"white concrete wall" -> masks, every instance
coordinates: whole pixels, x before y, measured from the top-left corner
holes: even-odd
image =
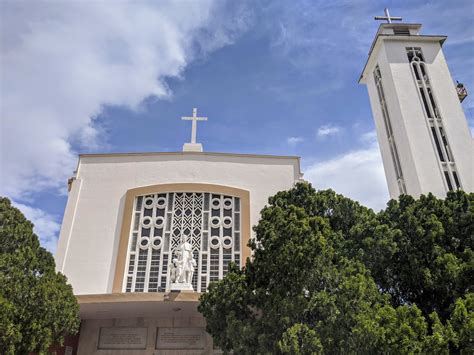
[[[259,212],[267,202],[268,197],[279,191],[291,188],[299,178],[299,159],[292,157],[273,157],[186,153],[166,154],[90,156],[81,156],[76,179],[69,196],[56,255],[57,268],[67,276],[73,287],[75,294],[94,294],[111,293],[126,191],[133,188],[158,184],[177,183],[202,183],[222,185],[248,190],[250,194],[250,204],[251,224],[255,225],[259,219]]]
[[[455,90],[454,81],[451,75],[443,52],[435,47],[428,52],[437,54],[430,62],[427,58],[429,74],[435,97],[438,103],[449,144],[453,153],[456,165],[464,190],[470,192],[474,192],[474,141],[472,136],[461,104]],[[464,78],[456,78],[461,81]]]
[[[399,192],[396,180],[377,93],[374,83],[373,73],[376,63],[380,66],[385,94],[408,194],[415,196],[431,192],[440,197],[445,197],[447,190],[439,163],[436,148],[431,141],[431,133],[427,124],[417,86],[413,78],[406,53],[406,47],[421,47],[427,66],[433,92],[443,119],[443,124],[454,158],[463,189],[467,191],[474,191],[474,144],[445,59],[439,41],[421,41],[414,36],[406,41],[384,39],[378,50],[371,54],[376,60],[369,62],[373,64],[368,70],[370,74],[367,80],[367,84],[390,193],[391,198],[398,197]]]
[[[397,181],[395,169],[386,130],[385,123],[383,118],[381,105],[376,86],[373,73],[375,65],[370,72],[367,83],[368,92],[375,123],[379,147],[381,152],[384,169],[390,196],[392,198],[397,198],[400,192]],[[377,53],[377,59],[376,63],[378,63],[382,74],[382,83],[386,97],[390,91],[390,88],[386,82],[387,67],[385,54],[384,50]],[[393,131],[400,131],[400,125],[395,124],[392,114],[392,110],[389,107],[389,113]],[[406,162],[400,162],[402,166],[402,172],[405,173]],[[395,142],[398,149],[398,140],[395,138]]]
[[[417,87],[412,75],[405,47],[419,46],[416,44],[405,42],[384,41],[381,50],[385,52],[386,58],[385,64],[387,83],[390,93],[387,100],[393,119],[397,123],[398,130],[395,135],[399,149],[401,163],[404,167],[404,175],[407,193],[414,196],[418,196],[423,193],[431,192],[444,197],[445,191],[441,173],[437,161],[438,157],[431,142],[430,133],[427,125]],[[429,178],[425,178],[428,171]]]

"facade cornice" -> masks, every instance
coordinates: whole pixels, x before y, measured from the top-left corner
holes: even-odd
[[[295,159],[300,160],[300,156],[288,156],[272,155],[254,154],[232,153],[210,152],[124,152],[122,153],[93,153],[79,154],[79,158],[84,157],[90,158],[97,157],[109,157],[132,156],[224,156],[235,157],[258,158],[288,159]]]

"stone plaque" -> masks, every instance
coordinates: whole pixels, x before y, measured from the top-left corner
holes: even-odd
[[[188,350],[204,350],[205,344],[206,333],[204,328],[190,327],[183,327],[181,328],[158,328],[157,334],[156,349],[166,349],[170,350],[175,349]]]
[[[147,328],[129,327],[102,327],[100,330],[98,346],[98,349],[146,349],[147,335]]]

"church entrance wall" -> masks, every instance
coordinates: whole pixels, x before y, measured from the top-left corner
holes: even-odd
[[[205,330],[205,320],[202,316],[190,317],[179,317],[147,318],[109,319],[87,319],[82,322],[77,355],[91,355],[95,354],[106,355],[112,354],[149,355],[170,355],[213,354],[212,343],[212,338]]]
[[[214,354],[212,338],[205,332],[206,320],[197,310],[201,293],[184,291],[167,293],[121,293],[97,295],[88,295],[76,296],[80,307],[80,316],[82,320],[79,338],[78,355],[101,354],[99,355],[118,354],[144,355],[152,354],[156,355],[167,354]]]
[[[57,269],[68,277],[76,295],[83,295],[127,292],[162,292],[170,278],[163,265],[171,263],[177,237],[181,233],[187,236],[194,249],[196,261],[201,266],[195,270],[193,284],[195,291],[203,292],[207,287],[208,283],[223,276],[228,261],[239,261],[242,266],[251,253],[246,243],[251,236],[251,226],[258,222],[260,211],[267,202],[268,197],[279,191],[290,188],[301,177],[298,157],[284,157],[185,152],[178,153],[124,154],[81,156],[75,178],[72,182],[56,255]],[[177,216],[177,210],[186,213],[190,209],[191,217],[182,218],[182,228],[175,228],[179,218],[168,220],[168,215]],[[146,208],[138,209],[140,197],[152,204]],[[208,210],[206,204],[207,193],[215,204]],[[142,244],[133,246],[134,235]],[[206,235],[213,248],[206,248]],[[211,263],[218,263],[218,274],[214,275],[216,265]],[[214,230],[219,229],[219,234],[211,234]],[[206,213],[213,218],[208,220]]]

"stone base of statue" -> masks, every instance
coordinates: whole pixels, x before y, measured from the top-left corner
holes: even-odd
[[[186,152],[201,152],[203,151],[202,144],[198,143],[185,143],[183,146],[183,151]]]
[[[189,283],[179,283],[175,282],[170,284],[170,292],[194,292],[193,286]]]

